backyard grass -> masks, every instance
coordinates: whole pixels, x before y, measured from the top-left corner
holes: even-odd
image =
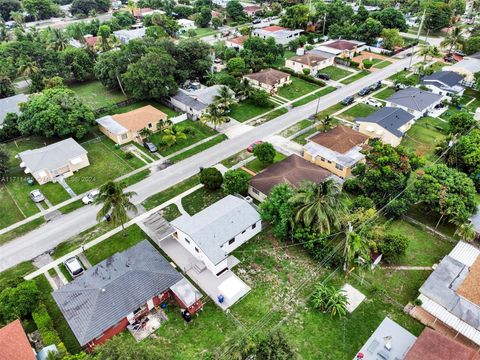
[[[197,174],[167,189],[155,194],[143,201],[142,205],[144,206],[146,210],[150,210],[163,203],[171,199],[193,187],[199,184],[199,175]]]
[[[292,51],[288,50],[285,50],[284,55],[284,56],[277,58],[278,59],[274,62],[273,66],[277,67],[281,67],[285,66],[286,59],[288,59],[296,55],[296,53]]]
[[[201,211],[226,196],[222,188],[215,190],[210,190],[203,187],[198,189],[192,193],[182,198],[181,202],[183,207],[188,214],[192,216],[197,213]]]
[[[231,107],[231,111],[229,116],[236,120],[240,122],[244,122],[260,115],[274,108],[274,104],[272,103],[267,107],[262,107],[255,105],[249,98]]]
[[[162,209],[162,215],[164,219],[170,222],[179,217],[182,215],[179,210],[176,204],[171,204],[166,207]]]
[[[293,141],[301,145],[305,145],[307,142],[307,138],[318,131],[315,126],[313,128],[302,134],[292,139],[292,141]]]
[[[435,154],[435,149],[446,137],[442,130],[447,124],[438,119],[428,117],[420,119],[407,131],[402,140],[401,144],[408,149],[410,149],[420,156],[424,156],[428,162],[434,161],[437,157]]]
[[[375,94],[374,97],[381,100],[385,100],[395,93],[396,92],[394,88],[390,87],[388,87]]]
[[[341,83],[347,85],[352,83],[370,74],[368,71],[362,71],[358,73],[345,79],[341,81]]]
[[[331,86],[329,86],[313,94],[309,95],[304,98],[294,102],[292,105],[294,107],[301,106],[311,102],[336,90],[336,88]]]
[[[305,119],[295,124],[284,130],[280,133],[280,135],[286,138],[287,138],[295,134],[313,124],[313,120]]]
[[[441,233],[454,239],[459,240],[458,236],[455,234],[456,230],[455,226],[451,223],[445,222],[438,224],[437,223],[440,217],[437,213],[424,208],[418,205],[413,205],[406,214],[411,217],[425,225],[435,229]]]
[[[0,245],[8,242],[29,232],[37,228],[43,224],[45,223],[45,221],[43,217],[39,218],[31,221],[1,235],[0,236]],[[8,211],[12,211],[16,210],[13,207],[12,209],[8,209]],[[2,214],[8,214],[2,212]]]
[[[208,141],[198,145],[175,156],[169,159],[172,163],[178,162],[203,151],[218,144],[227,139],[227,135],[221,134],[217,136]]]
[[[293,100],[299,97],[310,93],[320,88],[320,86],[306,81],[291,75],[291,84],[281,87],[278,92],[278,95],[289,100]]]
[[[265,164],[261,162],[257,159],[255,159],[245,165],[245,167],[252,171],[256,173],[258,173],[263,170],[269,166],[271,166],[269,164]],[[274,159],[274,163],[281,161],[287,157],[283,154],[279,152],[277,152],[275,157]]]
[[[319,71],[320,73],[329,75],[330,79],[335,80],[339,80],[353,74],[353,72],[344,69],[336,66],[331,65]]]
[[[119,114],[129,112],[136,109],[149,105],[153,106],[154,107],[168,115],[168,117],[174,117],[180,115],[180,113],[175,111],[172,109],[154,100],[149,100],[151,101],[139,101],[126,106],[119,107],[114,109],[111,114]]]
[[[343,112],[338,115],[337,116],[345,120],[350,121],[354,121],[356,118],[361,117],[365,117],[377,111],[377,108],[374,107],[363,103],[359,103]]]
[[[126,98],[120,91],[110,90],[103,86],[100,81],[93,81],[88,83],[80,84],[74,84],[69,86],[70,89],[74,91],[79,99],[89,106],[94,110],[113,105],[119,102],[126,100]]]

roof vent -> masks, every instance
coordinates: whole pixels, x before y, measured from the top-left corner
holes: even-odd
[[[106,292],[106,290],[107,289],[103,288],[101,290],[102,293]]]

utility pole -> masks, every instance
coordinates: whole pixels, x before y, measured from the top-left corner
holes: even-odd
[[[424,9],[424,10],[419,27],[417,33],[416,40],[418,44],[420,36],[421,29],[422,29],[426,14],[426,9]],[[412,68],[411,67],[412,62],[414,54],[415,45],[412,48],[408,69]],[[427,35],[428,37],[428,33],[427,31]]]

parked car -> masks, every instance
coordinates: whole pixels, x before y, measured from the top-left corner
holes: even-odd
[[[446,105],[442,103],[440,103],[434,106],[435,109],[440,109],[445,107]]]
[[[34,190],[30,192],[30,197],[35,203],[39,203],[46,200],[45,199],[45,198],[41,191],[37,189]]]
[[[248,152],[253,153],[255,147],[258,145],[264,143],[261,141],[256,141],[256,142],[250,145],[247,149]]]
[[[354,98],[353,96],[349,96],[347,97],[341,101],[341,104],[344,105],[349,105],[353,103],[354,102]]]
[[[83,274],[84,270],[83,266],[76,256],[71,258],[70,258],[65,261],[64,264],[69,274],[74,278],[75,278]]]
[[[368,95],[371,91],[370,87],[366,87],[366,88],[361,89],[358,94],[358,95],[363,96],[364,96]]]
[[[454,53],[455,54],[459,56],[465,57],[466,56],[467,56],[463,51],[459,50],[455,50]]]
[[[382,83],[383,82],[379,81],[370,86],[371,91],[375,91],[381,88],[382,84]]]
[[[380,101],[370,98],[365,101],[365,104],[376,107],[382,107],[383,105]]]
[[[95,199],[99,194],[99,190],[91,190],[87,195],[82,198],[82,202],[86,205],[93,203]]]
[[[253,20],[252,23],[253,24],[257,24],[261,23],[261,19],[259,18],[257,18]]]
[[[450,55],[446,55],[443,59],[444,59],[444,61],[451,63],[457,62],[456,61],[454,57]]]
[[[323,73],[319,73],[318,75],[317,73],[317,78],[324,80],[328,80],[326,81],[330,80],[330,76],[327,74]]]
[[[144,142],[144,147],[151,152],[154,153],[158,151],[157,147],[152,143],[150,142]]]
[[[232,33],[228,30],[223,31],[221,34],[223,37],[226,37],[230,35]]]

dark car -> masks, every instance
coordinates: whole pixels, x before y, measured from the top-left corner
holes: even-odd
[[[368,87],[361,89],[358,94],[358,95],[363,96],[364,96],[368,95],[371,91],[372,90]]]
[[[380,81],[378,82],[377,82],[370,86],[370,90],[373,91],[375,91],[381,88],[382,84],[382,82]]]
[[[154,144],[150,142],[144,142],[144,147],[148,150],[153,153],[158,151],[157,147]]]
[[[451,63],[452,63],[456,62],[455,58],[453,56],[449,55],[448,55],[444,57],[444,61]]]
[[[349,105],[353,103],[354,101],[354,100],[353,96],[349,96],[347,97],[341,101],[341,104],[344,105]]]
[[[324,80],[328,80],[326,81],[330,80],[330,76],[327,74],[323,73],[319,73],[318,75],[317,73],[317,78]]]

